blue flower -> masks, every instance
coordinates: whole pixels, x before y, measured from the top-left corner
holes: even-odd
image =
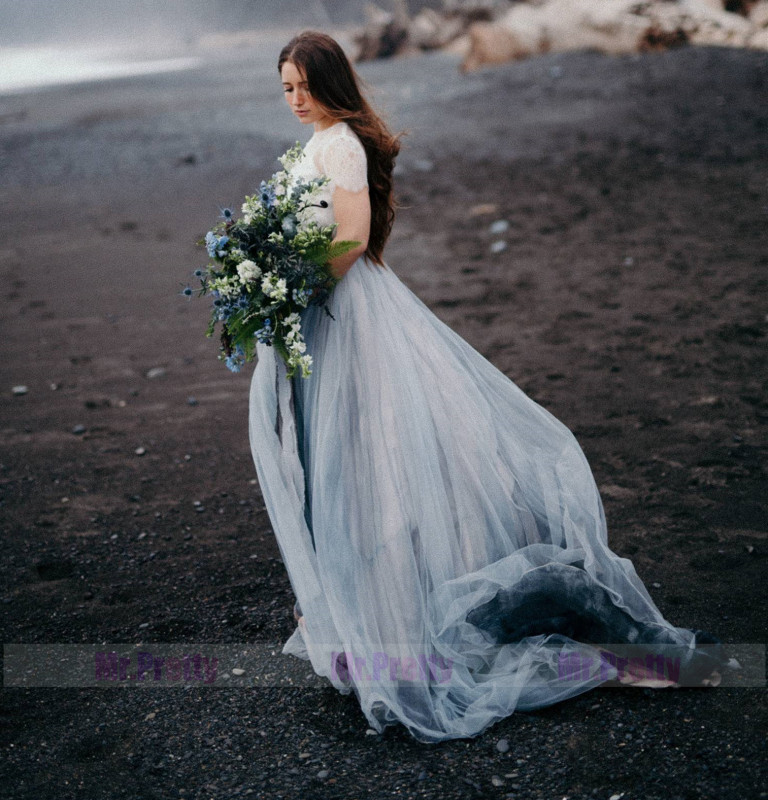
[[[292,296],[294,301],[299,305],[306,307],[308,301],[312,293],[312,290],[307,288],[297,288],[292,291]]]
[[[218,256],[223,258],[226,254],[226,249],[223,248],[229,241],[229,237],[225,236],[217,237],[211,230],[206,234],[205,241],[208,254],[211,258]]]
[[[232,354],[225,359],[225,364],[231,371],[236,373],[240,371],[242,365],[240,360],[236,354]]]
[[[266,181],[262,181],[260,185],[260,198],[263,205],[269,207],[274,207],[276,203],[276,195],[274,186],[270,185]]]
[[[203,269],[198,268],[194,271],[193,275],[198,278],[202,278],[203,277],[205,273]]]
[[[226,208],[220,209],[220,214],[221,218],[228,222],[232,220],[232,211],[229,207],[224,207]]]
[[[185,286],[180,293],[181,294],[187,297],[191,297],[193,295],[193,291],[190,286]]]
[[[271,345],[274,337],[274,332],[271,327],[269,320],[267,319],[264,323],[263,327],[255,332],[256,339],[261,343]]]
[[[224,245],[226,245],[229,241],[229,237],[225,236],[221,236],[218,241],[218,248],[217,253],[219,257],[224,257],[226,254],[226,249],[224,249]]]

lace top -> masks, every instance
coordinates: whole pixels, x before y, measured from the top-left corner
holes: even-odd
[[[365,150],[359,138],[346,122],[341,121],[323,130],[315,132],[305,146],[302,157],[291,169],[291,178],[305,180],[325,175],[331,180],[321,188],[317,201],[326,200],[329,208],[310,207],[303,212],[304,218],[314,220],[320,225],[328,225],[335,222],[333,210],[333,191],[337,186],[351,192],[357,192],[367,187],[367,160]]]

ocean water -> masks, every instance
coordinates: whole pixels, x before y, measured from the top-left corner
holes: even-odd
[[[112,47],[45,45],[0,47],[0,94],[13,94],[53,86],[95,81],[103,81],[118,78],[192,69],[202,65],[202,58],[195,56],[183,56],[160,58],[145,57]]]

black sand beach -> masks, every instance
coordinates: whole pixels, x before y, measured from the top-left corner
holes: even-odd
[[[684,48],[620,59],[591,53],[555,54],[464,75],[457,73],[458,56],[439,54],[359,65],[395,129],[409,128],[396,173],[402,207],[384,256],[393,269],[438,315],[575,433],[593,469],[605,506],[611,548],[631,560],[665,617],[677,625],[708,630],[726,643],[765,643],[767,358],[768,54],[727,48]],[[291,591],[255,479],[247,432],[248,370],[233,376],[216,360],[217,342],[203,337],[209,303],[179,295],[205,256],[195,245],[224,205],[234,205],[277,168],[276,155],[308,134],[284,107],[274,63],[282,38],[252,52],[241,49],[193,70],[0,97],[0,262],[2,266],[0,515],[2,519],[2,642],[6,643],[154,642],[214,643],[274,642],[277,651],[294,629]],[[326,686],[182,689],[2,688],[2,793],[9,798],[428,797],[715,799],[768,797],[765,750],[768,715],[765,688],[599,689],[541,711],[516,713],[475,739],[421,746],[401,727],[371,736],[356,700]],[[499,219],[509,223],[501,234],[488,230]]]

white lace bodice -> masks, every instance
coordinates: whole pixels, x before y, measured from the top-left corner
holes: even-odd
[[[335,222],[333,207],[333,191],[337,186],[352,192],[360,191],[368,186],[367,175],[367,160],[365,150],[359,138],[346,122],[341,121],[323,130],[315,132],[305,146],[301,159],[291,168],[290,175],[292,180],[307,180],[325,175],[331,180],[321,188],[317,202],[324,199],[329,203],[327,208],[311,208],[304,212],[306,218],[312,219],[322,226],[329,225]]]

